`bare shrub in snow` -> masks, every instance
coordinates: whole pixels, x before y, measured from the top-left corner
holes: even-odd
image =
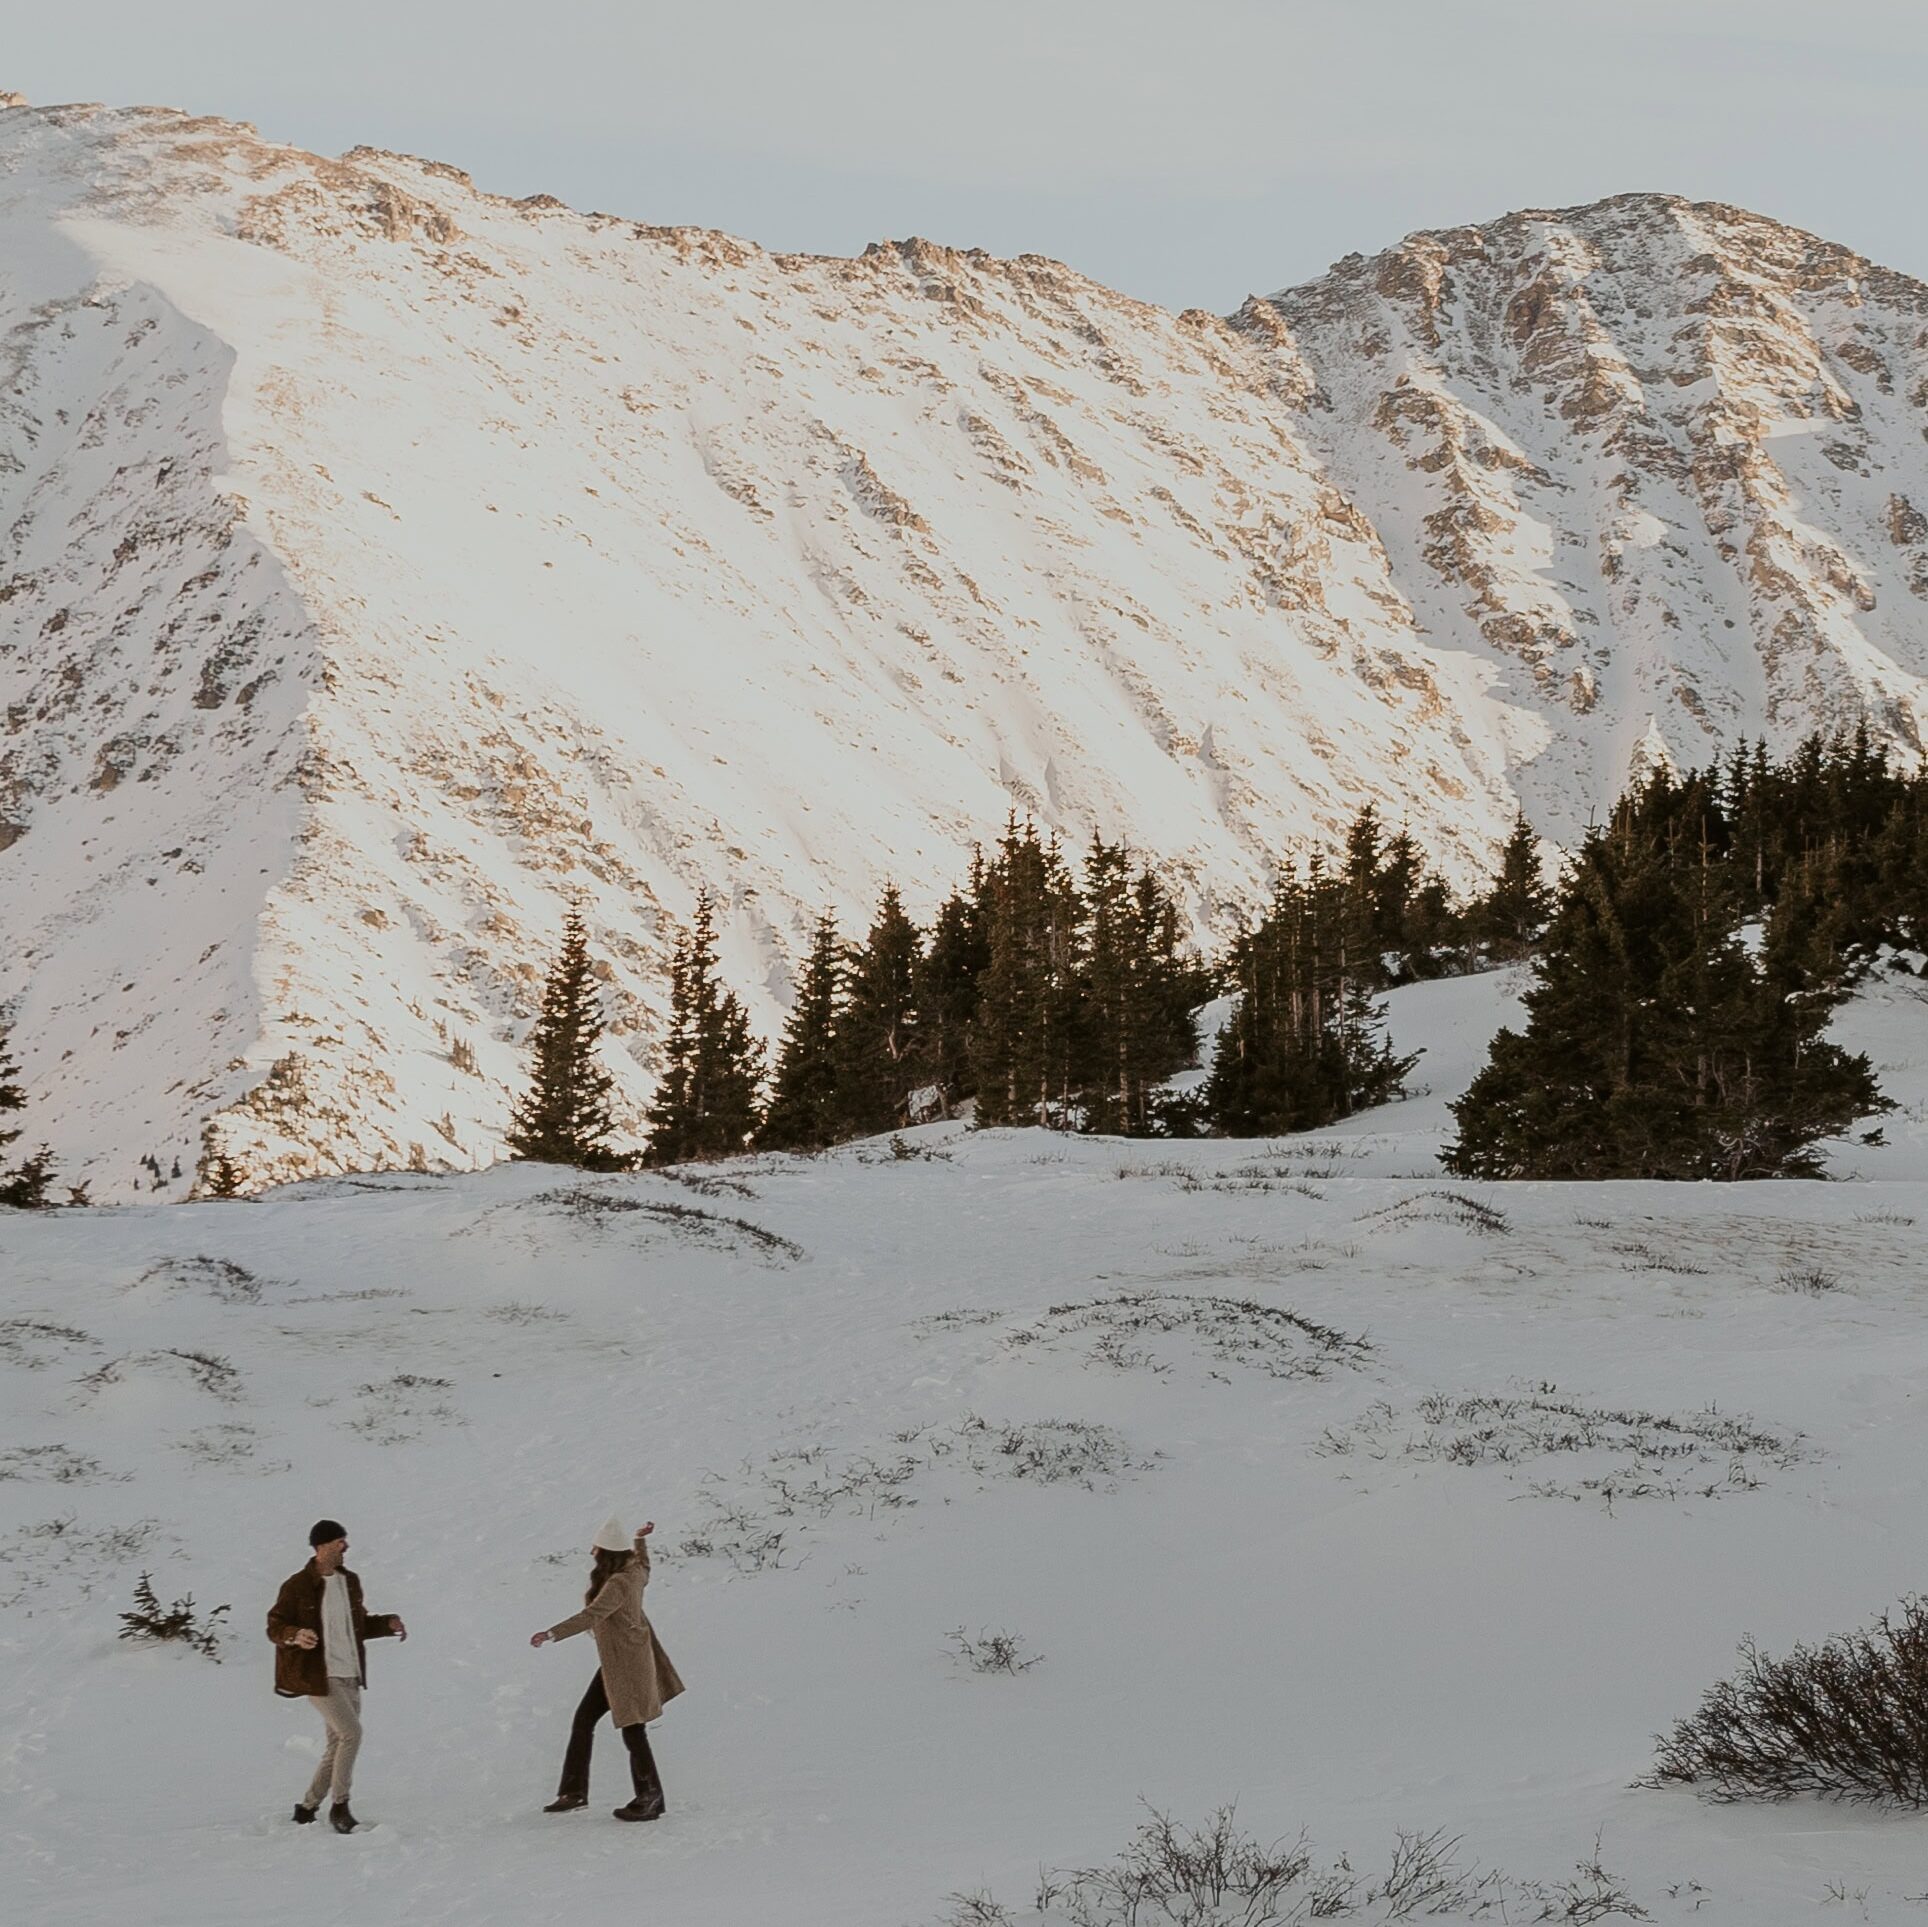
[[[976,1472],[1048,1484],[1076,1484],[1092,1490],[1113,1487],[1121,1477],[1147,1463],[1132,1459],[1123,1437],[1109,1426],[1073,1420],[1039,1420],[1016,1423],[994,1423],[970,1414],[954,1428],[968,1463]]]
[[[197,1610],[191,1594],[164,1607],[153,1590],[150,1573],[143,1570],[134,1589],[134,1609],[122,1612],[119,1639],[155,1643],[179,1642],[219,1663],[219,1621],[231,1610],[227,1603],[204,1612]]]
[[[0,1322],[0,1360],[32,1370],[43,1369],[57,1362],[69,1351],[85,1348],[97,1348],[99,1341],[87,1332],[50,1321],[16,1316]]]
[[[70,1513],[18,1529],[0,1544],[0,1608],[16,1605],[57,1582],[68,1584],[82,1597],[90,1595],[105,1579],[149,1550],[160,1536],[159,1522],[147,1518],[123,1526],[94,1528],[82,1526]]]
[[[483,1315],[498,1322],[517,1327],[528,1327],[545,1323],[566,1321],[566,1314],[535,1303],[520,1301],[508,1301],[484,1308]]]
[[[1007,1343],[1022,1346],[1089,1332],[1097,1334],[1088,1354],[1093,1361],[1121,1369],[1166,1370],[1165,1365],[1134,1341],[1147,1336],[1185,1335],[1195,1340],[1213,1359],[1261,1371],[1276,1378],[1317,1378],[1334,1368],[1360,1365],[1373,1349],[1368,1341],[1310,1320],[1288,1309],[1229,1296],[1137,1289],[1100,1299],[1051,1306],[1043,1318],[1012,1333]]]
[[[1030,1921],[1041,1927],[1299,1927],[1312,1922],[1347,1918],[1382,1927],[1433,1917],[1470,1921],[1596,1923],[1615,1916],[1638,1921],[1650,1917],[1600,1865],[1599,1842],[1571,1880],[1546,1885],[1459,1863],[1461,1840],[1442,1831],[1399,1831],[1384,1874],[1360,1874],[1344,1856],[1329,1865],[1318,1864],[1304,1837],[1267,1844],[1238,1826],[1235,1807],[1227,1805],[1197,1828],[1185,1828],[1155,1810],[1111,1864],[1094,1867],[1052,1869],[1042,1873]],[[973,1909],[948,1915],[943,1927],[996,1923],[1019,1927],[1018,1919],[989,1892],[950,1898]]]
[[[1039,1664],[1044,1655],[1027,1653],[1022,1636],[1003,1630],[980,1630],[975,1636],[961,1625],[947,1634],[952,1658],[973,1673],[1017,1675]]]
[[[1016,1927],[1015,1920],[1008,1909],[987,1892],[981,1890],[970,1893],[955,1893],[948,1897],[945,1911],[938,1923],[938,1927]]]
[[[207,1426],[186,1434],[174,1442],[196,1464],[208,1467],[233,1467],[253,1462],[258,1448],[258,1435],[251,1425],[230,1422]],[[277,1462],[270,1470],[285,1469],[285,1462]]]
[[[1602,1469],[1564,1481],[1539,1481],[1530,1488],[1538,1497],[1599,1498],[1610,1507],[1616,1498],[1717,1496],[1760,1487],[1759,1464],[1783,1470],[1799,1458],[1798,1435],[1783,1437],[1758,1429],[1746,1416],[1723,1414],[1712,1408],[1683,1417],[1591,1406],[1552,1395],[1550,1385],[1531,1395],[1428,1395],[1407,1412],[1379,1400],[1350,1427],[1327,1431],[1316,1448],[1321,1454],[1512,1467],[1547,1457],[1571,1455],[1609,1461]]]
[[[972,1308],[958,1308],[948,1311],[930,1315],[916,1321],[915,1329],[921,1332],[945,1331],[999,1323],[1006,1314],[993,1310]]]
[[[90,1396],[129,1380],[137,1374],[171,1373],[184,1374],[198,1388],[223,1401],[233,1402],[241,1397],[241,1376],[233,1362],[226,1357],[189,1349],[167,1348],[124,1355],[107,1361],[75,1382]]]
[[[1657,1271],[1686,1276],[1706,1275],[1708,1267],[1677,1252],[1655,1249],[1642,1241],[1622,1241],[1611,1245],[1612,1250],[1626,1260],[1621,1269],[1636,1271]]]
[[[453,1389],[452,1380],[405,1372],[379,1382],[366,1383],[357,1390],[363,1409],[345,1423],[375,1444],[386,1446],[417,1441],[427,1426],[465,1423],[460,1413],[439,1394]]]
[[[104,1477],[100,1462],[90,1456],[75,1452],[63,1444],[11,1448],[0,1452],[0,1480],[46,1481],[60,1483],[91,1483]]]
[[[156,1281],[206,1290],[225,1304],[258,1303],[262,1294],[262,1281],[245,1267],[227,1259],[197,1255],[163,1259],[149,1266],[138,1282],[143,1284]]]
[[[682,1185],[704,1196],[731,1196],[753,1200],[759,1195],[751,1184],[740,1178],[713,1171],[671,1166],[659,1168],[653,1175]]]
[[[1928,1708],[1928,1600],[1911,1596],[1869,1628],[1813,1645],[1797,1644],[1784,1659],[1764,1655],[1750,1637],[1740,1644],[1741,1670],[1708,1690],[1698,1710],[1657,1741],[1656,1767],[1647,1784],[1687,1783],[1716,1800],[1780,1799],[1803,1792],[1916,1807],[1928,1806],[1928,1750],[1922,1743],[1924,1708]]]
[[[1775,1282],[1779,1289],[1809,1295],[1823,1295],[1839,1291],[1843,1283],[1837,1274],[1817,1264],[1790,1265],[1779,1273]]]
[[[623,1214],[636,1214],[649,1221],[669,1225],[699,1242],[731,1249],[748,1248],[757,1254],[798,1262],[805,1256],[803,1249],[793,1241],[743,1219],[710,1212],[672,1201],[637,1198],[620,1192],[582,1187],[541,1192],[529,1200],[531,1204],[560,1210],[581,1221],[594,1224]]]
[[[732,1479],[711,1471],[698,1484],[699,1519],[681,1539],[664,1546],[665,1559],[717,1559],[744,1573],[783,1568],[799,1534],[836,1517],[875,1522],[919,1504],[918,1485],[946,1471],[966,1470],[983,1478],[1009,1478],[1044,1484],[1075,1484],[1089,1490],[1111,1489],[1123,1478],[1154,1461],[1133,1458],[1122,1436],[1107,1426],[1072,1420],[994,1422],[970,1413],[950,1427],[908,1426],[891,1435],[890,1450],[845,1452],[817,1444],[785,1448],[758,1462],[746,1460]]]
[[[1394,1225],[1434,1222],[1456,1225],[1486,1236],[1511,1235],[1513,1228],[1507,1214],[1487,1202],[1468,1193],[1436,1186],[1361,1215],[1356,1223],[1379,1222]]]
[[[914,1143],[900,1134],[895,1134],[888,1141],[888,1152],[890,1161],[954,1162],[952,1152],[937,1146]]]

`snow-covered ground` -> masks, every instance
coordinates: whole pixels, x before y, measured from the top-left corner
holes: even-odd
[[[602,1180],[537,1168],[317,1181],[252,1202],[0,1218],[0,1813],[10,1920],[40,1923],[544,1922],[598,1918],[797,1927],[929,1927],[984,1890],[1025,1920],[1039,1868],[1107,1861],[1154,1805],[1189,1823],[1236,1799],[1243,1825],[1379,1869],[1401,1828],[1461,1836],[1460,1860],[1556,1883],[1594,1851],[1656,1921],[1919,1920],[1921,1819],[1810,1803],[1728,1809],[1629,1785],[1749,1631],[1771,1648],[1857,1626],[1921,1581],[1928,1528],[1922,1225],[1928,1222],[1928,988],[1893,979],[1844,1015],[1900,1103],[1883,1147],[1841,1146],[1835,1184],[1470,1187],[1433,1166],[1447,1111],[1518,987],[1497,976],[1400,993],[1394,1034],[1430,1043],[1423,1095],[1311,1140],[1148,1144],[936,1127],[824,1156]],[[618,1750],[604,1728],[591,1810],[546,1817],[569,1713],[594,1663],[585,1642],[532,1653],[526,1635],[574,1606],[589,1535],[612,1507],[659,1522],[652,1616],[691,1687],[653,1731],[672,1810],[657,1826],[617,1826]],[[273,1698],[261,1616],[320,1513],[345,1519],[372,1608],[405,1613],[413,1637],[373,1648],[355,1837],[287,1823],[320,1737],[309,1708]],[[1618,1435],[1596,1451],[1531,1453],[1532,1409],[1460,1419],[1422,1400],[1515,1397],[1692,1419],[1708,1443],[1669,1461]],[[233,1606],[222,1662],[115,1641],[116,1617],[143,1567],[162,1594]],[[1014,1632],[1040,1663],[1014,1676],[977,1676],[950,1656],[955,1629]],[[1426,1455],[1486,1425],[1527,1443],[1510,1462]],[[1811,1294],[1776,1281],[1806,1267],[1837,1281]]]

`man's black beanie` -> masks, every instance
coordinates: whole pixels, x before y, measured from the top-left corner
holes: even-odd
[[[309,1533],[309,1543],[312,1548],[347,1537],[345,1526],[331,1519],[323,1519],[316,1522]]]

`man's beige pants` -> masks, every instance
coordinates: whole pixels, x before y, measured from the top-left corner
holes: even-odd
[[[335,1804],[349,1801],[354,1766],[362,1737],[360,1708],[361,1686],[357,1680],[330,1677],[326,1696],[308,1696],[325,1723],[328,1738],[317,1769],[302,1805],[311,1809],[318,1807],[326,1794]]]

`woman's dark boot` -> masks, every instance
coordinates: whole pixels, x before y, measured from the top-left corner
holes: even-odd
[[[588,1802],[586,1794],[565,1793],[560,1795],[542,1810],[549,1813],[558,1813],[586,1808]]]
[[[646,1821],[661,1817],[666,1809],[665,1798],[648,1739],[646,1724],[637,1723],[620,1729],[630,1760],[634,1798],[625,1806],[614,1810],[614,1817],[625,1820]]]

